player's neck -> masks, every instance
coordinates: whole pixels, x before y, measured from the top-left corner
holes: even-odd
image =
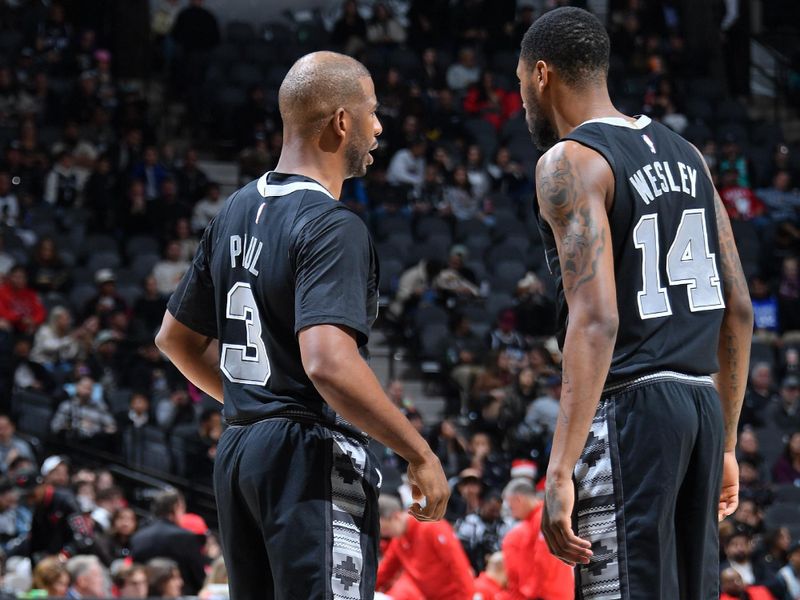
[[[556,127],[559,137],[563,137],[583,123],[592,119],[605,118],[630,118],[615,108],[605,87],[598,87],[580,91],[570,90],[564,90],[554,106],[561,109],[555,111],[554,117]]]
[[[288,146],[284,144],[275,172],[301,175],[313,179],[327,189],[330,194],[338,200],[341,194],[344,178],[335,174],[339,170],[338,165],[334,165],[319,154],[304,147]]]

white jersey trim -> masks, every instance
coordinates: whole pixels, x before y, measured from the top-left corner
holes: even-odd
[[[285,196],[297,191],[317,191],[322,193],[335,200],[331,193],[321,185],[317,183],[303,181],[284,184],[267,184],[267,177],[272,172],[267,172],[257,181],[257,188],[259,192],[264,198]]]
[[[577,127],[592,123],[600,123],[615,126],[639,130],[645,128],[653,121],[646,115],[640,115],[636,121],[632,122],[626,119],[619,117],[607,117],[588,120],[582,123]]]
[[[702,376],[692,375],[671,371],[665,370],[638,377],[606,386],[603,391],[602,396],[606,396],[612,393],[630,389],[658,381],[675,381],[689,384],[700,385],[715,385],[712,376]]]

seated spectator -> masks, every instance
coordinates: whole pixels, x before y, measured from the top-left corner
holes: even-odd
[[[122,346],[125,338],[113,330],[107,329],[99,332],[94,340],[94,351],[87,362],[91,375],[99,384],[102,388],[103,392],[108,393],[115,391],[123,386],[125,381],[125,366],[128,361]]]
[[[179,598],[183,596],[184,582],[179,568],[177,562],[171,559],[163,558],[153,558],[146,563],[146,571],[148,579],[148,596],[156,598]]]
[[[426,296],[433,295],[433,282],[444,266],[440,260],[423,260],[403,272],[399,279],[397,290],[388,309],[388,313],[395,322],[400,323],[408,312],[414,309],[420,300]]]
[[[769,589],[763,586],[749,585],[746,586],[740,573],[732,568],[723,569],[720,575],[720,585],[721,591],[720,600],[775,600]]]
[[[767,342],[772,341],[776,338],[779,331],[779,308],[777,296],[770,288],[768,281],[758,275],[754,275],[750,281],[750,293],[752,300],[754,315],[754,337]]]
[[[485,362],[485,368],[476,378],[472,387],[471,394],[474,398],[478,399],[487,394],[498,392],[509,385],[512,381],[511,364],[511,360],[509,354],[504,351],[490,353]]]
[[[767,422],[781,430],[784,434],[789,434],[800,430],[800,378],[794,375],[788,375],[783,381],[780,389],[778,401],[774,402],[769,408],[767,418]]]
[[[110,315],[118,311],[126,311],[128,307],[126,301],[117,293],[116,284],[116,277],[112,269],[106,268],[102,268],[95,273],[94,280],[97,287],[97,294],[88,300],[84,306],[83,317],[86,318],[93,316],[99,317],[101,328],[108,328]]]
[[[530,434],[532,440],[537,440],[542,448],[548,445],[554,434],[560,408],[560,398],[562,381],[560,375],[550,375],[543,382],[545,394],[533,400],[525,413],[524,424]]]
[[[499,131],[508,119],[522,109],[522,103],[519,93],[515,91],[507,91],[496,85],[493,73],[489,71],[483,71],[478,82],[469,86],[464,101],[464,109],[466,114],[474,117],[478,117],[490,123]]]
[[[721,563],[720,569],[732,568],[736,573],[740,575],[743,581],[747,585],[752,585],[756,582],[751,558],[753,549],[752,544],[752,538],[750,534],[746,532],[734,530],[733,534],[729,537],[724,546],[724,552],[726,560]]]
[[[496,152],[494,159],[487,167],[487,171],[490,181],[491,190],[517,199],[521,198],[532,189],[532,184],[521,165],[513,159],[507,146],[500,146]]]
[[[128,185],[126,193],[118,212],[118,219],[126,236],[130,237],[136,235],[151,235],[154,230],[161,231],[163,224],[156,222],[157,217],[155,205],[148,201],[146,197],[144,184],[138,180],[132,180]]]
[[[221,412],[214,408],[208,408],[201,413],[198,424],[186,422],[173,429],[173,434],[185,439],[187,454],[187,468],[186,477],[201,484],[211,487],[216,447],[224,429]]]
[[[138,524],[138,519],[133,509],[126,507],[120,507],[115,509],[111,516],[110,523],[110,527],[106,532],[105,541],[106,551],[112,560],[123,559],[129,559],[131,555],[131,538],[137,530]],[[105,490],[98,490],[99,497]]]
[[[198,594],[199,600],[226,600],[229,598],[228,575],[223,556],[218,556],[212,563],[203,588]]]
[[[796,486],[800,486],[800,429],[791,434],[787,443],[783,454],[779,457],[774,466],[772,471],[773,481],[776,484],[791,484]]]
[[[3,556],[25,555],[28,551],[27,544],[32,522],[32,514],[28,507],[20,503],[20,491],[8,477],[2,476],[0,480],[0,550]]]
[[[396,152],[392,157],[387,170],[386,179],[390,185],[403,185],[408,186],[418,194],[424,182],[426,142],[423,137],[417,137],[410,142],[408,146]]]
[[[800,542],[795,541],[789,549],[787,554],[788,564],[779,570],[779,577],[783,582],[789,598],[795,600],[800,597]]]
[[[147,570],[144,565],[135,563],[124,564],[117,570],[113,574],[112,580],[116,591],[115,597],[137,599],[143,600],[148,597],[149,585]]]
[[[474,380],[483,370],[482,365],[485,353],[485,344],[482,339],[473,332],[468,317],[457,314],[450,317],[450,331],[451,335],[447,338],[443,353],[444,363],[449,371],[449,376],[456,385],[462,397],[462,405],[465,405],[466,398],[473,385]]]
[[[96,491],[94,501],[95,507],[91,512],[91,516],[98,529],[102,532],[109,532],[112,527],[112,519],[114,514],[125,506],[125,499],[121,489],[116,487],[112,487]],[[94,490],[94,482],[92,484]]]
[[[34,252],[29,270],[32,287],[42,294],[49,292],[63,292],[70,286],[70,270],[58,255],[54,240],[49,237],[43,237],[39,241]]]
[[[730,218],[734,220],[752,221],[765,214],[765,207],[763,203],[753,192],[749,187],[742,186],[739,182],[740,176],[738,172],[734,168],[723,172],[721,189],[719,190],[719,194]]]
[[[167,397],[162,397],[158,402],[155,409],[156,417],[156,421],[161,428],[166,431],[171,431],[175,428],[182,425],[194,425],[196,421],[196,414],[191,399],[185,389],[172,389]]]
[[[74,164],[74,158],[68,151],[62,151],[57,155],[55,164],[45,179],[44,201],[52,206],[62,210],[71,208],[79,202],[83,182],[79,175],[79,170]]]
[[[527,479],[512,479],[503,492],[503,497],[509,508],[513,518],[520,522],[503,538],[502,547],[507,577],[508,599],[519,600],[530,598],[546,598],[550,600],[572,600],[574,592],[574,579],[572,569],[551,554],[541,533],[541,521],[544,504],[536,492],[532,482]]]
[[[205,576],[202,549],[204,540],[177,525],[186,510],[184,498],[177,490],[169,489],[160,493],[153,499],[151,510],[155,519],[152,523],[138,530],[131,539],[131,554],[135,561],[145,563],[156,558],[167,558],[176,561],[183,582],[183,592],[191,596],[200,590]],[[172,570],[159,569],[159,581],[163,584],[172,579],[177,579]],[[150,582],[150,595],[154,593],[153,578],[149,578]]]
[[[779,321],[782,332],[800,330],[800,262],[796,256],[789,256],[784,258],[781,267],[778,292],[779,312]]]
[[[60,434],[70,438],[78,439],[84,442],[97,441],[100,446],[107,444],[105,438],[116,433],[117,429],[115,420],[102,400],[98,402],[91,399],[94,380],[86,375],[77,382],[74,395],[60,403],[51,423],[51,431],[56,434]]]
[[[516,328],[517,320],[515,311],[512,309],[506,309],[501,312],[497,320],[497,327],[491,331],[489,340],[491,350],[505,350],[513,354],[518,355],[518,361],[524,356],[527,346],[523,337]]]
[[[181,257],[181,244],[176,240],[172,240],[165,246],[164,258],[157,263],[153,268],[152,275],[155,279],[159,293],[168,295],[174,292],[183,276],[189,268],[190,263]]]
[[[742,407],[739,423],[741,427],[748,425],[759,428],[765,424],[771,405],[779,401],[773,389],[773,383],[772,370],[769,364],[764,362],[758,362],[753,365],[750,372],[750,377]]]
[[[480,498],[484,487],[480,472],[476,469],[471,468],[467,468],[462,471],[459,474],[448,503],[448,507],[445,518],[452,523],[464,518],[468,515],[475,514],[479,511],[481,504]]]
[[[190,220],[192,212],[192,208],[190,204],[180,198],[178,194],[177,184],[173,178],[168,177],[161,184],[159,197],[151,203],[150,211],[154,226],[153,232],[160,238],[167,239],[173,236],[178,222],[182,219]]]
[[[764,527],[763,520],[763,513],[759,507],[758,502],[754,499],[749,490],[745,490],[741,496],[739,504],[736,510],[732,516],[736,530],[746,532],[753,536],[760,535],[763,531]],[[748,468],[753,466],[749,462],[743,461]]]
[[[106,570],[95,555],[78,555],[69,559],[66,564],[66,569],[70,576],[70,586],[65,597],[75,600],[83,598],[100,598],[109,596],[110,591],[107,587],[107,575]]]
[[[176,174],[177,183],[180,197],[191,205],[193,205],[199,201],[206,192],[208,185],[208,178],[204,171],[199,168],[198,163],[198,155],[196,149],[192,148],[188,148],[185,153],[183,164]]]
[[[65,488],[69,486],[70,482],[70,463],[68,458],[64,456],[52,455],[45,459],[42,464],[40,472],[44,484],[52,486],[56,488]]]
[[[90,220],[89,227],[92,232],[103,233],[116,229],[118,221],[118,205],[117,196],[120,191],[120,183],[117,173],[112,170],[111,160],[108,154],[103,154],[98,159],[83,191],[84,205],[90,212]]]
[[[56,306],[51,311],[47,323],[39,328],[36,333],[31,354],[32,360],[43,364],[52,369],[64,364],[68,364],[76,359],[80,351],[80,346],[75,333],[72,329],[72,317],[69,310],[62,306]]]
[[[476,596],[481,598],[481,600],[502,600],[503,592],[507,585],[507,576],[502,552],[495,552],[488,557],[485,570],[480,572],[474,583],[474,589]]]
[[[729,171],[736,171],[737,177],[733,183],[738,186],[749,189],[753,186],[752,175],[752,166],[750,161],[744,154],[735,134],[728,133],[723,141],[721,148],[721,158],[719,164],[718,172],[724,174]]]
[[[4,284],[0,286],[0,330],[5,322],[6,328],[10,326],[17,331],[26,334],[33,334],[38,327],[43,323],[46,317],[46,310],[38,294],[28,286],[28,279],[24,266],[16,265],[10,271]]]
[[[758,471],[760,479],[767,480],[769,475],[762,455],[759,450],[759,446],[758,439],[752,427],[746,424],[742,429],[738,436],[736,453],[737,460],[744,461],[748,461],[756,467]]]
[[[29,460],[35,462],[35,456],[29,443],[23,439],[15,435],[16,431],[16,427],[10,416],[6,415],[0,414],[0,473],[6,474],[9,470],[9,466],[16,460],[21,457]]]
[[[389,47],[401,44],[406,40],[406,31],[396,18],[395,19],[387,5],[382,2],[378,2],[373,7],[373,14],[372,18],[367,25],[366,32],[367,40],[374,45]]]
[[[469,180],[466,167],[459,165],[452,172],[450,179],[444,190],[443,202],[438,208],[442,216],[453,217],[457,220],[462,221],[483,217],[482,211],[483,197],[478,195],[474,190]]]
[[[767,480],[762,478],[761,471],[756,464],[748,459],[742,459],[739,464],[740,468],[740,497],[743,501],[746,499],[754,501],[757,505],[768,505],[773,499],[774,495]],[[742,516],[750,516],[744,510]],[[760,526],[760,517],[757,522]]]
[[[354,0],[345,0],[342,5],[342,12],[339,18],[335,23],[330,38],[331,43],[340,47],[345,54],[352,56],[357,55],[365,46],[367,35],[366,23],[360,15],[358,11],[358,3]]]
[[[143,293],[136,301],[133,308],[133,318],[132,327],[138,338],[149,337],[153,337],[154,332],[160,327],[166,309],[167,299],[158,289],[157,281],[152,275],[148,275],[143,282]]]
[[[214,217],[218,214],[224,204],[225,198],[221,196],[219,184],[215,182],[209,182],[206,187],[205,195],[195,204],[192,215],[191,221],[192,229],[198,233],[203,231]]]
[[[458,61],[449,67],[446,74],[447,87],[454,92],[463,92],[471,85],[477,82],[480,78],[481,70],[477,63],[475,52],[472,48],[464,47],[459,52]]]
[[[787,563],[787,553],[791,543],[791,535],[787,527],[779,527],[768,532],[763,536],[761,544],[754,552],[753,558],[755,579],[759,582],[774,581],[779,571]]]
[[[502,540],[514,525],[512,521],[502,516],[503,498],[497,491],[488,491],[481,499],[479,512],[469,514],[457,521],[454,526],[455,532],[462,544],[474,571],[479,574],[484,568],[489,568],[491,564],[491,559],[487,565],[487,557],[500,551]]]
[[[167,170],[159,161],[158,147],[150,145],[145,148],[142,161],[133,166],[131,172],[131,176],[135,179],[141,181],[144,185],[145,198],[149,201],[155,200],[160,196],[162,182],[170,175]]]
[[[468,257],[468,251],[465,246],[458,244],[452,247],[449,254],[447,266],[439,272],[433,282],[434,289],[446,298],[453,298],[472,299],[480,295],[477,279],[473,271],[465,265],[465,261]]]
[[[476,144],[472,144],[467,148],[466,161],[467,177],[475,195],[480,198],[485,198],[491,189],[491,181],[480,146]]]
[[[187,218],[179,218],[175,225],[174,238],[179,244],[181,248],[181,260],[191,261],[194,257],[199,244],[198,238],[194,236],[191,229]]]
[[[30,355],[33,342],[29,336],[19,335],[14,341],[12,355],[11,369],[13,374],[13,385],[16,389],[47,393],[51,392],[55,386],[55,382],[51,374],[44,365],[32,359]]]
[[[146,426],[152,424],[151,408],[148,394],[141,391],[133,391],[129,401],[129,407],[127,411],[121,414],[115,415],[118,420],[119,428],[122,432],[130,427],[138,429]]]
[[[800,194],[797,190],[792,188],[791,173],[787,170],[777,170],[773,177],[771,187],[756,189],[757,196],[763,201],[767,209],[767,213],[771,221],[776,224],[788,223],[793,229],[792,238],[796,243],[797,237],[798,211],[800,210]]]
[[[467,453],[467,442],[459,432],[451,419],[444,419],[432,433],[428,440],[430,447],[438,457],[447,476],[451,477],[460,472],[468,465],[469,461]]]
[[[20,211],[19,201],[16,193],[12,192],[10,174],[0,167],[0,225],[12,228],[16,226],[18,222]]]
[[[70,585],[70,576],[61,557],[55,556],[47,556],[39,561],[36,565],[33,571],[32,589],[31,592],[40,591],[44,593],[47,597],[65,598]]]
[[[383,494],[379,498],[380,528],[382,537],[391,539],[379,564],[376,585],[377,590],[386,592],[388,596],[423,598],[430,600],[448,600],[473,598],[473,574],[463,549],[450,524],[444,520],[436,522],[419,522],[404,511],[398,498]]]

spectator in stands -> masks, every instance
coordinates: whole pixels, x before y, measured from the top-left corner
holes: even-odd
[[[761,275],[754,275],[750,280],[750,291],[754,313],[754,337],[765,342],[773,341],[777,336],[779,329],[779,306],[777,295],[771,290],[768,282]]]
[[[447,476],[451,477],[460,472],[468,465],[469,461],[467,453],[467,442],[460,433],[451,419],[444,419],[434,430],[428,441],[432,450],[436,453],[440,460]]]
[[[181,425],[188,425],[195,426],[196,414],[190,398],[185,389],[172,389],[170,390],[168,395],[159,399],[155,409],[156,417],[156,421],[161,428],[166,431],[171,431]],[[170,363],[166,364],[174,370]]]
[[[389,164],[386,176],[387,182],[391,185],[401,185],[409,187],[418,194],[424,182],[426,142],[421,136],[411,140],[407,147],[397,151],[392,158]]]
[[[216,447],[223,431],[222,414],[217,408],[207,408],[201,413],[197,424],[186,422],[173,430],[174,434],[182,437],[185,441],[189,460],[186,469],[186,476],[191,480],[211,487]]]
[[[774,465],[772,473],[774,484],[791,484],[796,486],[800,486],[800,428],[791,434],[785,448],[784,452]]]
[[[44,321],[46,317],[46,310],[38,294],[28,286],[28,279],[24,266],[16,265],[10,271],[4,284],[0,286],[0,329],[10,327],[21,333],[32,334]]]
[[[491,331],[490,335],[489,344],[492,351],[505,350],[522,357],[525,353],[527,346],[523,337],[516,328],[517,320],[515,311],[512,309],[505,309],[498,315],[497,322],[497,326]]]
[[[790,375],[783,379],[780,391],[779,398],[779,402],[773,403],[768,414],[768,422],[775,426],[786,435],[800,430],[800,378],[794,375]]]
[[[54,378],[43,364],[31,358],[32,340],[28,335],[18,335],[14,341],[13,346],[11,368],[13,375],[13,385],[16,389],[25,390],[47,394],[51,392],[55,386]]]
[[[759,474],[759,478],[763,480],[767,480],[769,475],[764,459],[759,450],[758,438],[750,425],[745,425],[742,429],[738,436],[736,456],[739,461],[748,461],[755,466]]]
[[[177,223],[182,219],[190,220],[192,209],[190,204],[179,197],[176,182],[172,177],[167,177],[161,184],[159,197],[151,203],[152,217],[156,226],[155,233],[161,238],[168,238],[174,235]]]
[[[220,554],[212,563],[203,588],[197,596],[202,600],[221,600],[229,597],[227,568],[226,570],[224,559]]]
[[[524,170],[520,164],[512,158],[511,153],[507,146],[500,146],[495,153],[494,159],[487,167],[487,171],[490,178],[491,190],[518,199],[531,190],[531,182],[526,176]]]
[[[218,214],[224,203],[225,198],[221,197],[219,184],[215,182],[209,182],[206,187],[205,194],[194,206],[191,223],[192,227],[195,232],[202,232],[213,218]]]
[[[487,564],[487,557],[500,551],[502,540],[513,526],[512,522],[502,516],[503,499],[499,492],[489,491],[482,496],[479,512],[468,514],[456,521],[454,528],[458,537],[462,544],[474,571],[478,573],[491,566],[491,561]]]
[[[94,441],[100,446],[105,446],[107,442],[106,436],[110,436],[116,433],[117,429],[115,420],[102,400],[98,402],[92,399],[92,389],[95,381],[90,377],[84,376],[77,383],[74,395],[60,403],[51,423],[51,431],[56,434],[61,434],[69,438],[80,440],[85,443]]]
[[[6,415],[0,414],[0,473],[7,474],[10,465],[16,460],[21,457],[29,460],[35,462],[35,456],[29,443],[23,439],[15,435],[16,431],[16,427],[10,416]]]
[[[136,301],[133,308],[133,320],[132,327],[138,338],[149,337],[153,337],[153,333],[159,328],[166,308],[167,298],[158,289],[158,284],[156,278],[149,274],[144,280],[142,287],[143,293]]]
[[[0,480],[0,550],[4,557],[26,554],[27,550],[27,543],[32,521],[32,514],[28,507],[20,504],[20,491],[8,477],[2,476]]]
[[[32,283],[32,287],[41,293],[54,292],[63,292],[70,286],[70,270],[58,254],[54,240],[49,237],[43,237],[38,242],[29,267],[30,279]]]
[[[729,537],[724,546],[725,561],[721,563],[720,568],[722,570],[730,567],[740,575],[744,583],[749,586],[755,584],[755,577],[751,558],[752,554],[752,537],[748,532],[734,530],[733,534]]]
[[[789,598],[795,600],[800,597],[800,541],[794,541],[788,551],[788,564],[779,570],[779,576],[783,581]]]
[[[69,209],[79,203],[82,183],[80,179],[78,170],[75,166],[73,155],[66,151],[63,151],[56,156],[55,164],[47,176],[45,182],[44,201],[58,209]]]
[[[508,595],[509,600],[521,600],[529,598],[546,598],[550,600],[572,600],[574,592],[574,583],[572,569],[550,554],[541,532],[541,521],[544,504],[536,492],[532,482],[527,479],[512,479],[503,492],[503,497],[509,508],[513,518],[519,522],[505,537],[502,543],[502,550],[506,566]]]
[[[155,558],[168,558],[176,562],[184,583],[184,593],[191,595],[196,594],[202,586],[204,575],[204,562],[202,551],[204,541],[198,536],[176,525],[186,511],[185,499],[177,490],[169,489],[160,493],[153,499],[151,510],[155,519],[152,523],[138,530],[131,539],[131,555],[136,562],[146,563]],[[168,573],[169,577],[159,576],[162,584],[173,578],[171,569]],[[150,577],[150,594],[154,592],[153,578]]]
[[[770,219],[777,224],[787,222],[796,227],[800,205],[800,193],[792,187],[791,173],[787,170],[777,170],[774,175],[770,187],[758,189],[756,194],[766,205]]]
[[[480,572],[474,583],[475,598],[478,600],[502,600],[503,596],[503,591],[507,585],[507,575],[505,570],[504,559],[502,552],[495,552],[487,558],[485,571]]]
[[[443,295],[445,299],[449,298],[472,299],[480,295],[477,278],[474,272],[465,264],[469,254],[467,248],[460,244],[456,244],[450,250],[446,267],[439,272],[433,283],[435,290]]]
[[[203,196],[206,192],[209,181],[207,176],[204,171],[199,168],[198,163],[198,155],[196,149],[189,148],[185,151],[183,164],[176,174],[177,183],[180,197],[191,205],[196,204]]]
[[[743,154],[742,149],[735,134],[728,133],[725,137],[721,149],[721,159],[719,163],[718,173],[724,174],[732,170],[737,173],[737,178],[730,185],[736,185],[749,190],[752,186],[752,167],[749,160]]]
[[[413,310],[421,299],[433,294],[433,282],[444,266],[442,262],[434,259],[423,259],[417,264],[403,272],[399,279],[398,286],[388,310],[388,314],[393,321],[401,323],[410,310]]]
[[[767,411],[771,405],[778,401],[773,388],[772,368],[767,362],[755,362],[751,368],[749,383],[743,403],[740,418],[740,427],[748,425],[755,427],[760,427],[764,425]]]
[[[180,570],[176,561],[165,558],[153,558],[146,563],[146,571],[148,579],[148,597],[163,598],[179,598],[183,596],[184,582]]]
[[[89,229],[94,232],[101,233],[113,231],[117,223],[117,214],[118,207],[117,196],[119,185],[117,174],[113,171],[110,158],[107,154],[103,154],[97,160],[83,190],[84,205],[90,212]]]
[[[18,197],[11,187],[11,178],[9,173],[0,166],[0,225],[4,225],[8,227],[15,227],[18,222],[20,210]]]
[[[169,175],[167,169],[160,163],[158,149],[155,145],[145,147],[142,160],[133,166],[131,173],[132,177],[142,182],[144,186],[145,198],[149,201],[155,200],[160,196],[162,183]]]
[[[187,261],[192,261],[199,245],[199,239],[193,235],[188,218],[182,217],[176,221],[174,231],[174,237],[181,247],[181,259]]]
[[[763,520],[763,513],[760,508],[750,489],[745,489],[741,495],[741,500],[734,514],[732,515],[736,530],[744,531],[753,536],[760,535],[763,531],[764,527]],[[748,468],[752,468],[753,465],[747,461],[743,461]],[[751,477],[749,474],[746,479]]]
[[[467,115],[485,120],[492,124],[498,132],[508,119],[522,109],[522,102],[519,93],[515,91],[507,91],[496,85],[494,75],[491,71],[484,70],[477,82],[469,86],[464,101],[464,110]]]
[[[142,391],[133,390],[130,397],[128,410],[122,414],[116,415],[118,420],[120,430],[123,431],[130,427],[137,429],[151,424],[152,419],[150,402],[148,394]]]
[[[459,221],[465,221],[475,218],[482,219],[484,216],[482,212],[484,198],[474,191],[469,179],[466,167],[458,164],[453,171],[447,184],[444,189],[443,201],[438,208],[441,215],[447,218],[452,217]]]
[[[52,370],[62,365],[67,364],[76,359],[80,351],[80,347],[77,338],[76,332],[72,331],[72,318],[69,310],[62,306],[56,306],[51,311],[47,323],[37,330],[31,355],[32,360],[43,364]]]
[[[775,580],[779,571],[787,562],[787,553],[791,543],[791,536],[787,527],[779,527],[768,532],[763,536],[761,544],[754,552],[753,560],[755,580],[759,582],[770,582]]]
[[[381,47],[392,47],[403,43],[406,38],[406,31],[399,22],[392,14],[388,6],[384,2],[379,2],[373,5],[373,13],[372,18],[367,25],[366,32],[367,40],[372,44]]]
[[[189,262],[181,257],[181,244],[176,240],[172,240],[165,246],[164,258],[157,263],[153,269],[152,275],[155,279],[159,293],[166,295],[170,295],[176,288],[181,279],[189,267]]]
[[[113,560],[120,559],[129,559],[131,555],[131,539],[138,527],[138,519],[133,509],[126,507],[120,507],[115,509],[111,517],[111,526],[107,532],[105,541],[107,553]],[[104,493],[104,490],[98,490],[98,496]]]
[[[465,166],[467,170],[467,177],[475,195],[480,198],[485,198],[491,189],[491,182],[480,146],[476,144],[471,144],[467,149]]]
[[[69,461],[65,456],[53,455],[43,461],[40,472],[45,485],[50,485],[56,488],[66,488],[70,482],[70,472],[69,474],[70,465]]]
[[[331,43],[341,48],[344,53],[353,56],[358,54],[365,46],[367,35],[367,30],[366,23],[360,15],[358,11],[358,3],[354,0],[345,0],[342,5],[342,12],[339,18],[335,23],[330,38]]]
[[[121,489],[116,487],[112,487],[95,492],[95,507],[91,514],[92,519],[101,532],[109,532],[112,526],[112,518],[114,514],[125,506],[125,499]],[[92,484],[94,490],[94,482]]]
[[[746,586],[741,575],[733,568],[722,569],[720,576],[720,583],[721,591],[720,600],[774,600],[773,596],[767,588],[763,586],[750,585]]]
[[[389,596],[424,598],[428,600],[448,600],[473,598],[473,574],[463,549],[450,524],[443,520],[436,522],[418,522],[405,512],[398,498],[383,494],[379,498],[380,528],[382,537],[391,539],[378,568],[376,587],[380,592],[386,590]]]
[[[504,389],[512,382],[511,364],[511,360],[509,355],[506,351],[490,352],[485,361],[485,367],[482,372],[478,375],[472,385],[471,394],[474,399],[482,399],[487,395],[492,394],[499,395],[502,391],[504,397]]]
[[[481,478],[481,472],[473,468],[466,468],[460,472],[451,496],[449,500],[447,512],[445,516],[447,520],[453,523],[471,514],[477,514],[481,506],[481,494],[484,488],[483,482]]]
[[[97,287],[97,291],[96,295],[89,299],[84,306],[83,318],[88,318],[92,316],[98,316],[101,328],[107,328],[109,323],[110,315],[118,311],[126,311],[128,307],[126,302],[122,296],[117,293],[116,282],[116,277],[113,270],[109,268],[102,268],[95,273],[94,280]]]
[[[741,185],[739,172],[732,168],[722,172],[721,188],[719,194],[725,206],[729,216],[732,220],[754,221],[765,214],[765,207],[763,203],[753,192],[749,187]]]
[[[778,293],[779,309],[779,321],[782,332],[800,330],[800,262],[796,256],[788,256],[782,261]]]
[[[204,80],[209,58],[209,53],[220,41],[219,25],[215,16],[203,6],[203,0],[190,0],[189,5],[178,14],[171,32],[171,37],[182,50],[180,62],[176,66],[174,82],[180,92],[188,96],[190,107],[195,108],[192,102],[198,99],[201,85]]]
[[[79,555],[71,558],[67,561],[66,568],[70,576],[70,586],[67,592],[66,597],[72,600],[79,600],[83,598],[99,598],[108,596],[110,592],[107,588],[107,575],[105,569],[96,556],[88,555]]]
[[[121,598],[144,599],[148,597],[149,585],[147,570],[145,566],[137,563],[123,564],[113,575],[113,583],[117,593],[115,595]]]
[[[33,571],[32,592],[36,591],[40,591],[44,593],[46,597],[62,598],[66,597],[70,584],[70,576],[61,557],[55,556],[47,556],[39,561]]]
[[[545,393],[533,401],[526,412],[524,420],[524,424],[530,434],[530,438],[542,451],[552,439],[557,421],[560,408],[561,383],[562,383],[560,375],[549,375],[543,382]]]
[[[449,67],[446,74],[446,79],[449,89],[455,92],[463,92],[471,85],[475,83],[480,79],[481,71],[477,63],[475,51],[469,47],[464,47],[459,51],[458,60]]]

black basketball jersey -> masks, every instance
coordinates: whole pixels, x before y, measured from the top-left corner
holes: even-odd
[[[609,218],[614,257],[619,325],[608,381],[612,383],[634,376],[666,370],[695,375],[706,375],[718,371],[717,346],[724,306],[713,188],[698,154],[688,142],[664,126],[642,115],[635,123],[619,118],[596,119],[582,124],[565,137],[595,150],[609,163],[615,177],[615,194]],[[539,213],[537,204],[536,209],[550,269],[557,279],[560,340],[563,344],[568,316],[553,233]]]
[[[326,404],[306,374],[302,364],[297,336],[301,329],[318,324],[344,325],[355,333],[360,347],[366,344],[371,326],[378,313],[378,261],[366,225],[350,210],[336,201],[322,185],[303,176],[270,172],[235,192],[205,231],[192,265],[168,303],[168,310],[179,321],[194,330],[219,340],[224,399],[223,413],[228,423],[245,423],[271,416],[310,418],[347,428],[351,427]]]

